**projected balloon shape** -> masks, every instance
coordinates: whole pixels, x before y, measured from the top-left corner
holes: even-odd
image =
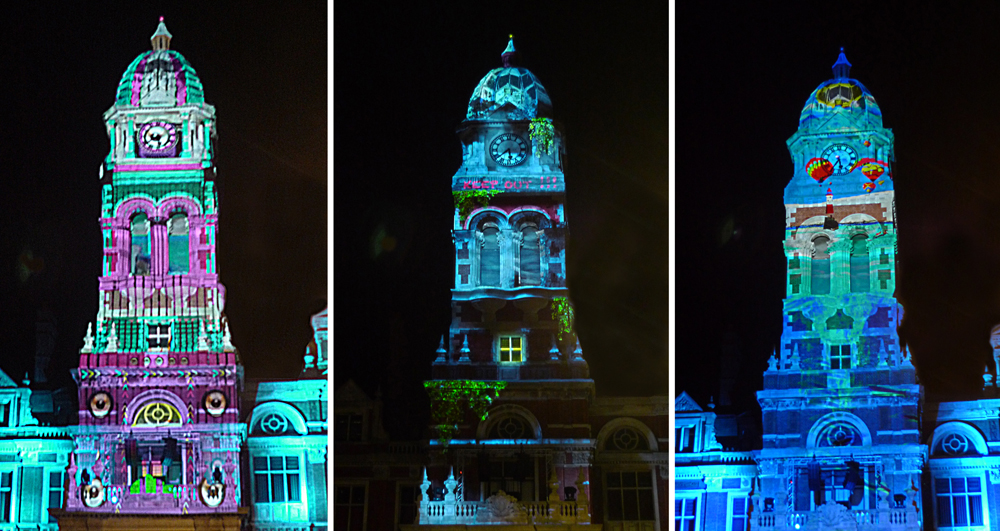
[[[822,158],[812,158],[806,165],[806,171],[809,176],[814,179],[817,183],[821,183],[833,173],[833,166],[831,162]]]

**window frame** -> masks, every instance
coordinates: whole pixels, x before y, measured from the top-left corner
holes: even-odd
[[[420,512],[420,490],[421,486],[419,483],[405,482],[398,482],[396,485],[396,497],[394,525],[396,530],[399,531],[401,525],[409,525],[413,523],[405,524],[400,521],[403,506],[401,494],[403,488],[410,488],[414,489],[415,498],[413,503],[415,519],[418,519]]]
[[[307,490],[304,484],[306,471],[305,464],[305,456],[300,453],[277,453],[273,454],[261,454],[253,455],[250,460],[250,469],[252,489],[251,496],[252,504],[304,504],[307,496]],[[261,500],[257,487],[258,475],[265,477],[267,482],[266,501]],[[282,500],[274,500],[274,476],[281,476]],[[298,499],[294,500],[289,499],[291,475],[296,475]],[[282,459],[282,470],[271,469],[271,459]],[[264,459],[267,466],[265,470],[259,473],[255,460]],[[294,472],[289,469],[288,461],[293,458],[298,461]]]
[[[955,474],[933,475],[931,483],[932,508],[935,528],[942,530],[967,531],[984,531],[992,528],[989,516],[989,494],[987,485],[990,485],[987,476],[978,474],[964,474],[956,470]],[[968,501],[968,479],[978,479],[980,484],[978,494],[980,501],[980,511],[983,524],[958,526],[954,525],[948,526],[941,525],[938,500],[939,496],[937,485],[938,480],[946,480],[950,483],[953,479],[965,479],[965,493],[948,493],[944,494],[951,502],[950,507],[954,509],[954,494],[958,494]],[[954,517],[954,512],[949,516]]]
[[[686,496],[676,495],[674,499],[675,506],[674,509],[674,529],[677,529],[678,521],[681,521],[690,519],[694,521],[694,529],[696,530],[701,529],[700,524],[700,505],[702,505],[702,496],[697,494],[692,496]],[[687,502],[694,502],[694,515],[690,518],[683,516],[683,511],[677,511],[676,504],[679,502],[683,504]],[[680,507],[683,509],[683,505]]]
[[[626,523],[651,522],[655,528],[659,528],[659,518],[658,503],[659,497],[655,471],[651,468],[643,468],[632,467],[628,468],[617,468],[603,471],[602,478],[604,482],[605,524],[607,529],[611,523],[616,522]],[[640,506],[639,497],[639,491],[649,490],[650,499],[651,519],[639,519],[631,520],[625,519],[624,498],[622,506],[622,520],[613,520],[609,500],[613,489],[621,493],[629,489],[636,493],[637,512]],[[618,474],[620,479],[622,474],[635,474],[636,483],[634,487],[625,487],[623,481],[620,487],[611,487],[607,477],[611,474]],[[639,486],[638,480],[640,475],[644,475],[649,478],[650,484],[648,488]],[[642,513],[636,516],[642,517]],[[619,495],[624,497],[623,493]]]
[[[848,370],[855,368],[854,357],[854,349],[852,343],[844,344],[830,345],[827,350],[828,356],[828,367],[832,370]],[[834,361],[838,360],[838,366],[834,368]],[[846,355],[843,352],[845,348],[849,351]],[[847,363],[847,367],[844,367],[845,358]]]
[[[497,363],[508,366],[519,366],[524,364],[527,360],[527,343],[525,335],[520,333],[503,333],[497,335],[496,346],[496,359]],[[517,349],[521,358],[517,361],[510,360],[504,361],[503,358],[504,353],[503,342],[505,339],[509,339],[512,345],[514,338],[520,343],[520,347]],[[511,354],[514,352],[513,345],[507,349]]]
[[[349,502],[347,505],[340,505],[337,501],[337,490],[340,488],[345,488],[362,487],[364,494],[364,501],[363,505],[361,531],[367,530],[367,521],[369,501],[369,487],[368,482],[335,482],[333,486],[333,494],[331,502],[332,509],[331,513],[331,522],[334,529],[341,530],[337,527],[337,511],[338,507],[348,507],[348,525],[347,530],[350,531],[350,508],[355,506]]]
[[[147,324],[147,347],[149,352],[165,352],[169,351],[172,344],[173,335],[172,332],[172,325],[168,323]],[[156,347],[152,345],[152,340],[154,337],[158,339],[166,338],[166,346],[162,346],[158,340]],[[163,330],[166,329],[166,335],[163,335]],[[154,328],[156,333],[154,336]]]
[[[749,493],[745,492],[731,492],[727,499],[727,510],[726,531],[746,531],[747,525],[750,521],[750,517],[747,513],[750,501]],[[735,500],[742,499],[744,503],[743,514],[737,516],[743,519],[743,525],[738,530],[734,524],[737,517],[734,513],[735,507]]]

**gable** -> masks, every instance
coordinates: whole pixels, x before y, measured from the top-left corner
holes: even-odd
[[[7,374],[0,370],[0,388],[14,388],[19,387]]]
[[[680,395],[675,400],[675,412],[702,412],[704,411],[693,398],[685,392],[683,390]]]

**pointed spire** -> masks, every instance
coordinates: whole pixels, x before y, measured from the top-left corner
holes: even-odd
[[[849,74],[851,66],[846,57],[843,47],[840,48],[840,53],[837,60],[832,67],[834,78],[840,79],[849,77]]]
[[[151,39],[153,50],[165,50],[169,49],[172,36],[165,26],[164,17],[160,16],[159,19],[159,23],[155,32],[151,37]]]
[[[224,324],[223,341],[223,348],[224,352],[231,352],[235,351],[235,347],[231,341],[231,335],[227,319]]]
[[[82,349],[81,348],[81,353],[90,353],[93,351],[94,341],[94,337],[92,333],[92,327],[93,323],[89,322],[86,334],[84,338],[84,345]]]
[[[582,356],[583,353],[579,338],[576,339],[576,344],[575,348],[573,352],[574,358],[573,356],[573,361],[585,361]]]
[[[471,351],[468,344],[468,336],[465,334],[462,348],[460,350],[461,356],[460,354],[459,363],[469,363],[470,361],[469,355]]]
[[[511,33],[509,36],[510,39],[506,48],[502,54],[503,67],[509,67],[513,66],[513,60],[515,56],[516,52],[513,42],[513,36]]]
[[[116,323],[112,322],[107,336],[107,344],[104,352],[113,353],[118,352],[118,339],[116,333],[115,324]]]
[[[442,335],[440,343],[438,348],[436,351],[438,356],[434,363],[445,363],[446,361],[447,350],[445,348],[445,337],[446,336]]]
[[[552,334],[552,345],[549,352],[550,356],[550,361],[556,362],[560,360],[559,359],[560,352],[556,341],[555,334]]]
[[[204,321],[200,321],[200,325],[199,334],[197,340],[197,349],[200,351],[207,351],[209,348],[208,339],[207,335]]]

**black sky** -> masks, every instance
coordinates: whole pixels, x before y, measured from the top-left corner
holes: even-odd
[[[567,210],[571,233],[568,269],[571,297],[577,309],[577,328],[599,395],[667,395],[667,285],[668,25],[666,5],[624,10],[609,4],[531,2],[471,3],[351,2],[336,6],[334,25],[334,115],[335,385],[352,378],[373,394],[380,387],[386,400],[388,428],[402,431],[422,397],[420,382],[428,377],[440,336],[448,329],[454,266],[450,235],[452,216],[450,180],[462,161],[455,129],[463,119],[472,89],[489,70],[501,65],[500,56],[512,32],[522,65],[538,76],[552,98],[555,118],[562,124],[567,144]],[[371,242],[380,229],[397,240],[396,249],[373,257]]]
[[[234,342],[241,353],[248,378],[294,377],[301,368],[301,356],[311,336],[309,317],[325,305],[327,274],[327,17],[324,3],[210,2],[181,6],[101,2],[8,8],[0,25],[5,110],[0,117],[0,160],[4,166],[0,208],[0,366],[19,381],[31,363],[37,312],[45,308],[56,316],[58,335],[50,376],[68,383],[68,370],[75,366],[87,322],[95,320],[101,256],[99,165],[110,149],[101,114],[113,104],[119,78],[132,60],[150,47],[149,38],[162,14],[173,37],[172,47],[188,59],[204,84],[206,101],[216,107],[219,137],[216,162],[220,179],[219,271],[228,293],[227,310]],[[38,271],[23,282],[17,274],[19,257],[29,249]]]
[[[752,407],[766,361],[780,337],[784,281],[782,192],[793,172],[785,142],[796,130],[799,111],[813,89],[832,76],[831,68],[842,45],[853,67],[850,73],[873,93],[896,140],[895,182],[899,240],[897,296],[907,310],[901,336],[912,350],[920,379],[929,395],[971,396],[981,384],[982,365],[989,356],[988,329],[1000,321],[999,171],[1000,103],[996,97],[1000,71],[995,58],[1000,51],[1000,6],[993,3],[878,2],[825,4],[787,9],[791,4],[756,2],[725,3],[677,2],[677,141],[677,322],[676,353],[677,389],[686,389],[703,403],[718,392],[719,359],[727,329],[741,355],[737,408]]]

